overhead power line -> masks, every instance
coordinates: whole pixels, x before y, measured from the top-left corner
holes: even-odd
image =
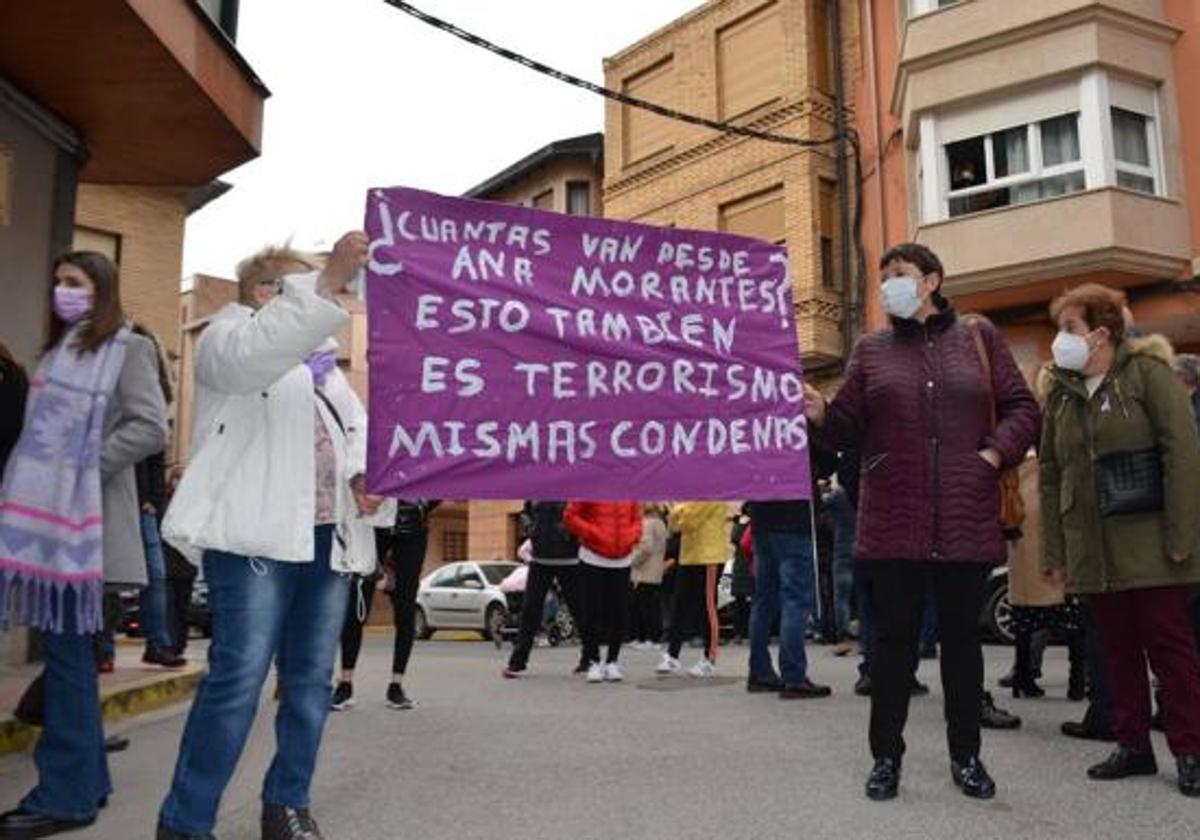
[[[424,11],[403,0],[382,0],[388,5],[426,24],[541,74],[620,103],[654,113],[667,118],[719,131],[769,142],[811,148],[833,144],[841,138],[838,134],[819,139],[809,139],[762,131],[731,123],[714,120],[668,107],[607,88],[545,64],[515,51],[501,46]],[[847,136],[853,141],[852,133]]]

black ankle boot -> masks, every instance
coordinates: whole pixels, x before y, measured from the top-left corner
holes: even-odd
[[[978,799],[990,799],[995,796],[996,788],[995,783],[978,757],[973,756],[962,761],[951,761],[951,768],[952,779],[955,785],[961,789],[964,795]]]
[[[1152,752],[1137,751],[1118,746],[1116,750],[1104,761],[1087,769],[1087,776],[1094,780],[1118,780],[1135,776],[1157,775],[1158,770],[1155,758]]]
[[[1013,698],[1019,698],[1023,696],[1036,698],[1044,696],[1045,692],[1035,683],[1033,671],[1033,654],[1032,650],[1033,640],[1030,634],[1026,632],[1020,632],[1017,636],[1015,642],[1015,657],[1011,685]]]
[[[897,796],[901,773],[901,760],[897,758],[881,758],[877,759],[865,785],[865,790],[867,797],[875,801],[883,801],[892,799]]]

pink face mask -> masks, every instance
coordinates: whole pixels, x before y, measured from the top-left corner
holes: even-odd
[[[305,364],[311,371],[314,383],[318,386],[324,386],[327,375],[337,364],[337,352],[331,349],[315,352],[305,360]]]
[[[92,309],[92,297],[89,291],[83,288],[60,285],[54,287],[53,309],[56,315],[67,324],[75,324],[88,315]]]

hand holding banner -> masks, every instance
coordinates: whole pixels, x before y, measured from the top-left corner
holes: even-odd
[[[805,499],[811,496],[801,369],[785,249],[749,238],[573,216],[395,188],[370,190],[367,207],[370,400],[368,483],[372,492],[409,498],[732,499]]]

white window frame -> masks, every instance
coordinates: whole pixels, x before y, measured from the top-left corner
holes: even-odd
[[[999,129],[983,136],[986,167],[984,184],[954,191],[950,189],[949,179],[951,175],[947,170],[944,198],[944,210],[946,217],[950,218],[950,204],[953,200],[1013,187],[1018,187],[1064,175],[1085,171],[1082,149],[1078,160],[1046,167],[1043,163],[1040,124],[1055,117],[1047,117],[1024,125]],[[1024,172],[999,178],[995,174],[994,135],[1022,127],[1026,129],[1028,154],[1030,167]],[[1077,112],[1070,112],[1059,117],[1074,113],[1076,117],[1076,131],[1080,133],[1080,120]]]
[[[950,117],[958,118],[962,112],[941,115],[931,111],[919,117],[920,138],[917,156],[919,195],[918,213],[921,224],[950,220],[950,200],[1083,170],[1085,177],[1085,190],[1117,186],[1117,171],[1153,178],[1156,196],[1167,196],[1164,161],[1160,90],[1141,83],[1128,81],[1097,68],[1085,72],[1073,86],[1074,106],[1060,111],[1061,100],[1055,100],[1055,112],[1036,113],[1025,125],[1031,132],[1028,140],[1031,171],[994,180],[994,149],[992,136],[1007,129],[1002,125],[991,125],[976,134],[951,134],[952,139],[943,137],[940,122]],[[1043,121],[1076,111],[1081,160],[1049,167],[1042,167],[1041,132],[1031,130]],[[1119,107],[1137,113],[1146,118],[1151,165],[1147,167],[1116,161],[1114,133],[1111,115],[1111,107]],[[963,190],[951,191],[949,164],[946,147],[952,143],[978,136],[985,136],[986,183]],[[1134,108],[1129,106],[1128,96],[1115,95],[1118,85],[1142,89],[1147,104]],[[997,100],[994,108],[1010,113],[1014,100]],[[1048,87],[1061,93],[1067,89]],[[981,111],[985,116],[989,109],[984,107]]]
[[[1157,120],[1152,116],[1113,104],[1110,108],[1110,122],[1112,110],[1119,109],[1140,117],[1144,120],[1144,129],[1146,137],[1149,160],[1149,166],[1118,160],[1115,154],[1115,138],[1113,156],[1114,176],[1113,185],[1125,189],[1132,189],[1120,185],[1116,180],[1120,173],[1149,178],[1154,188],[1148,193],[1142,190],[1132,190],[1144,194],[1160,195],[1162,181],[1160,174],[1158,143],[1161,134],[1157,129]]]

